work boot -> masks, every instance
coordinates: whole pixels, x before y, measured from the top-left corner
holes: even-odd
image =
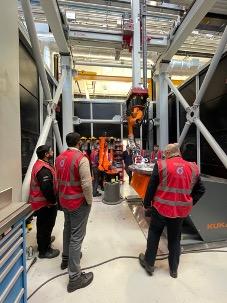
[[[39,253],[39,256],[38,257],[42,259],[44,258],[51,259],[57,257],[60,253],[61,252],[57,249],[49,248],[47,252],[45,253]]]
[[[69,281],[67,288],[67,291],[70,293],[78,289],[83,288],[89,285],[93,280],[94,275],[93,274],[92,272],[84,273],[82,272],[79,278],[74,281],[73,280]]]
[[[62,270],[65,270],[68,266],[68,260],[62,260],[61,265],[60,266]],[[82,252],[80,252],[80,260],[82,257]]]
[[[146,272],[151,276],[153,275],[154,270],[154,266],[150,266],[146,261],[145,259],[145,255],[141,253],[139,256],[139,260],[140,264],[144,269],[145,267]]]
[[[171,271],[170,269],[170,276],[173,278],[177,278],[178,274],[177,271]]]
[[[64,270],[68,267],[68,260],[62,260],[60,267],[63,271]]]

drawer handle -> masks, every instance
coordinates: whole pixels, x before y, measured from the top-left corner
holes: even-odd
[[[0,256],[4,254],[15,241],[22,235],[23,231],[22,229],[19,230],[15,233],[17,234],[15,234],[6,242],[2,248],[0,248]]]
[[[23,271],[23,267],[21,266],[13,278],[7,286],[4,291],[0,297],[0,303],[3,303],[6,298],[10,292],[20,276]]]
[[[11,248],[4,256],[0,261],[0,270],[1,268],[10,257],[18,248],[23,242],[23,238],[21,237]]]
[[[7,242],[7,239],[11,237],[20,227],[21,229],[22,224],[19,224],[15,227],[9,232],[4,236],[3,237],[0,241],[0,245],[2,245],[6,240]]]
[[[19,259],[23,253],[23,252],[22,248],[11,261],[3,271],[0,275],[0,284],[3,281],[6,276],[10,271]]]
[[[14,302],[15,303],[20,303],[21,301],[21,299],[24,294],[24,288],[22,288],[20,292]]]

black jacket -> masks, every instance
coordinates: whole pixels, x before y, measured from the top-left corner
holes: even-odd
[[[51,172],[48,168],[44,167],[42,167],[42,169],[37,173],[36,177],[38,181],[40,188],[44,196],[47,200],[48,202],[52,204],[56,204],[57,200],[57,198],[54,191],[53,176]]]
[[[130,151],[129,155],[127,151],[124,151],[123,154],[123,158],[125,166],[127,167],[133,164],[132,154]]]
[[[144,207],[147,208],[151,207],[151,200],[152,202],[154,197],[160,181],[159,178],[159,176],[158,167],[157,162],[154,167],[153,172],[150,179],[146,192],[143,204],[144,204]],[[193,188],[191,195],[193,200],[193,205],[195,205],[203,195],[205,192],[205,188],[202,181],[201,180],[200,176]]]

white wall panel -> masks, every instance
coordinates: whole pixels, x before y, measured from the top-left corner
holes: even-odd
[[[10,187],[13,187],[13,201],[18,202],[21,200],[21,144],[20,121],[20,109],[19,86],[19,43],[18,30],[17,7],[17,1],[13,0],[0,0],[0,18],[2,26],[0,28],[0,166],[0,191]]]

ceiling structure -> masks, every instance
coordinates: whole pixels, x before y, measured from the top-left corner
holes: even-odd
[[[131,77],[131,67],[132,63],[130,51],[122,48],[122,38],[123,24],[124,20],[130,18],[131,8],[131,0],[58,0],[57,2],[63,18],[67,21],[69,40],[76,70],[92,71],[99,75],[109,76],[113,74],[117,76],[124,75],[126,77]],[[175,79],[180,79],[184,80],[196,73],[202,66],[208,62],[214,53],[217,47],[224,29],[227,24],[227,0],[218,0],[197,27],[187,38],[171,61],[169,71],[170,75]],[[164,1],[147,1],[147,36],[151,39],[148,43],[148,77],[150,77],[150,69],[154,66],[161,54],[165,52],[169,46],[168,42],[174,38],[174,35],[195,2],[195,0],[166,0]],[[117,77],[115,81],[96,80],[95,83],[96,94],[113,94],[116,90]],[[57,52],[58,50],[53,37],[48,28],[37,27],[39,35],[43,45],[47,45],[51,52]],[[46,24],[46,18],[41,6],[39,0],[31,0],[34,18],[36,23]],[[80,79],[74,86],[75,92],[84,94],[86,90],[85,86],[92,87],[90,90],[92,96],[94,87],[94,80],[87,80]],[[121,96],[127,94],[130,83],[126,83],[118,86]],[[19,14],[22,19],[23,17],[19,1]]]

